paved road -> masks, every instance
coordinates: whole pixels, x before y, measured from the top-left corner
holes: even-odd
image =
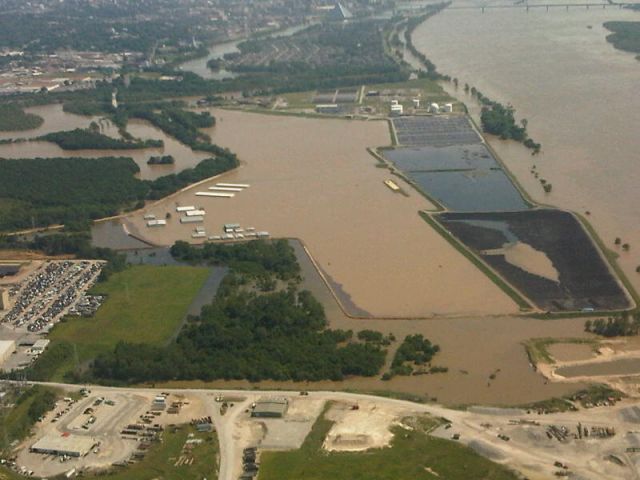
[[[353,393],[321,391],[308,393],[311,399],[342,401],[354,404],[367,401],[374,402],[378,405],[397,408],[410,414],[426,413],[436,417],[444,417],[452,423],[451,429],[441,427],[432,434],[449,439],[453,433],[460,433],[460,443],[473,446],[488,455],[526,471],[529,478],[551,478],[558,469],[552,465],[559,459],[569,464],[572,472],[584,479],[618,478],[623,479],[639,479],[634,458],[626,453],[630,434],[637,432],[640,440],[640,422],[635,420],[632,414],[639,403],[634,400],[629,400],[614,407],[600,407],[574,412],[540,415],[515,409],[477,408],[465,411],[455,410],[432,404],[427,405],[401,400]],[[219,436],[220,450],[219,480],[236,480],[241,471],[241,460],[243,444],[239,441],[243,413],[252,402],[263,396],[273,396],[299,398],[299,391],[266,391],[187,389],[163,389],[167,392],[200,395],[205,401]],[[566,442],[546,439],[545,430],[550,425],[566,426],[571,432],[576,431],[575,427],[579,422],[588,427],[614,427],[617,433],[614,437],[606,439],[591,438],[578,442],[569,437]],[[89,386],[95,394],[102,392],[119,393],[154,392],[158,389]],[[241,398],[223,417],[219,414],[219,403],[213,402],[216,395]],[[41,382],[31,382],[64,389],[78,389],[83,385]],[[627,464],[622,468],[605,459],[610,453],[614,453]],[[498,433],[511,436],[510,442],[498,439]]]

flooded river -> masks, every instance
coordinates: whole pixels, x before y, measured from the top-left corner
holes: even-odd
[[[129,121],[127,129],[134,137],[145,139],[161,139],[165,145],[161,148],[154,148],[127,150],[79,150],[75,151],[65,150],[50,142],[29,142],[0,145],[0,158],[29,158],[40,157],[44,158],[59,157],[97,157],[120,156],[131,157],[140,167],[140,178],[145,179],[153,179],[197,165],[201,160],[210,156],[205,152],[195,152],[186,146],[145,121],[135,119]],[[13,138],[33,138],[53,132],[81,128],[87,128],[92,121],[99,124],[103,134],[118,137],[117,128],[106,120],[102,120],[98,117],[88,117],[71,114],[63,111],[62,105],[56,104],[28,108],[27,111],[39,115],[44,119],[44,123],[38,129],[16,132],[0,132],[0,139]],[[171,155],[175,158],[175,165],[150,165],[146,163],[150,156]]]
[[[214,71],[207,67],[207,63],[213,59],[221,59],[226,53],[234,53],[239,51],[237,45],[245,40],[245,38],[241,38],[236,40],[215,44],[210,47],[209,52],[207,56],[182,63],[179,68],[184,71],[190,71],[206,79],[221,80],[231,78],[235,78],[237,74],[225,69],[221,69]],[[310,25],[296,25],[274,33],[270,37],[289,36],[305,28]]]
[[[640,276],[634,271],[640,262],[640,218],[638,186],[640,182],[640,153],[637,130],[640,119],[640,96],[636,93],[640,78],[640,64],[632,54],[616,50],[604,39],[609,32],[602,26],[603,22],[613,20],[640,20],[640,13],[616,8],[599,8],[571,7],[568,11],[564,8],[542,9],[511,8],[488,10],[483,15],[480,10],[447,10],[428,20],[414,32],[414,44],[437,65],[439,70],[475,87],[492,99],[513,104],[519,118],[528,118],[530,136],[543,144],[543,152],[534,158],[528,151],[515,143],[493,139],[489,142],[535,200],[582,213],[590,212],[588,217],[606,244],[613,248],[613,240],[618,237],[632,246],[630,252],[620,252],[620,263],[636,289],[640,288]],[[552,194],[544,194],[539,182],[529,171],[535,163],[541,177],[553,184]],[[456,95],[473,108],[473,102],[460,88]],[[454,1],[453,7],[474,4],[466,1]],[[477,105],[471,110],[477,114]]]
[[[146,228],[141,211],[128,216],[128,229],[155,244],[168,245],[179,239],[190,240],[195,225],[180,224],[175,204],[202,206],[206,211],[204,225],[207,235],[221,235],[223,223],[234,223],[269,231],[274,237],[302,238],[326,276],[353,315],[381,317],[428,317],[438,315],[506,314],[517,312],[517,307],[503,292],[420,218],[417,211],[434,208],[426,199],[398,179],[408,196],[392,192],[383,182],[391,176],[387,170],[375,167],[376,161],[365,148],[389,144],[388,124],[381,121],[368,122],[327,119],[313,119],[216,110],[217,125],[207,131],[215,143],[237,152],[242,163],[240,168],[217,179],[187,190],[147,208],[147,212],[164,219],[168,212],[173,215],[165,228]],[[194,193],[206,190],[217,181],[251,184],[250,188],[229,199],[197,197]]]

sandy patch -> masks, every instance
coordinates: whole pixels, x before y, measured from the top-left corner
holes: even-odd
[[[354,410],[355,405],[340,403],[336,404],[327,412],[326,417],[335,422],[328,434],[323,444],[323,448],[329,451],[362,451],[374,448],[381,448],[389,445],[393,437],[390,427],[399,419],[400,412],[396,409],[367,402],[357,404],[358,409]]]
[[[522,242],[517,242],[500,249],[490,250],[484,251],[483,254],[492,255],[504,255],[506,261],[515,266],[530,273],[547,279],[555,282],[559,282],[559,274],[552,262],[545,253],[534,248],[530,245]]]

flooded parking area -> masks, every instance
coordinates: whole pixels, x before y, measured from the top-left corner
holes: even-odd
[[[626,309],[631,305],[627,294],[576,217],[568,212],[548,209],[537,209],[520,212],[486,213],[443,213],[434,216],[444,227],[480,257],[508,281],[522,292],[540,308],[549,311],[582,311]],[[542,272],[528,267],[522,255],[516,256],[520,261],[510,259],[506,252],[497,251],[517,242],[530,246],[529,252],[537,251],[538,260],[532,263],[542,264]],[[557,274],[557,280],[553,278],[555,270]]]

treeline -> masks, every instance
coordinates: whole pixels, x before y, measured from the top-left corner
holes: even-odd
[[[406,47],[411,53],[415,57],[421,62],[426,72],[423,76],[435,80],[448,80],[449,76],[438,74],[436,65],[426,57],[426,55],[417,49],[413,43],[412,36],[416,28],[426,20],[432,16],[438,13],[450,5],[450,2],[432,5],[428,7],[428,11],[424,14],[416,17],[410,17],[406,22],[406,28],[404,34],[404,38]]]
[[[0,423],[0,427],[2,430],[0,437],[0,445],[3,450],[10,447],[11,442],[15,441],[19,441],[27,437],[34,424],[46,413],[54,408],[57,397],[56,393],[51,389],[37,385],[27,389],[16,398],[14,408],[2,416]],[[16,393],[10,391],[4,393],[12,394]]]
[[[158,101],[143,103],[136,103],[124,104],[114,110],[111,105],[103,102],[84,102],[75,100],[67,105],[65,102],[65,110],[79,112],[89,112],[93,115],[103,114],[108,116],[119,128],[123,137],[127,135],[126,128],[129,118],[136,118],[148,121],[168,135],[173,137],[193,150],[206,152],[214,154],[218,158],[224,157],[229,161],[236,162],[236,157],[230,150],[211,143],[210,137],[198,129],[209,128],[215,125],[215,118],[207,111],[198,113],[185,110],[184,102],[174,101],[170,102]]]
[[[63,131],[50,133],[37,138],[39,140],[51,142],[56,144],[61,148],[65,150],[83,150],[92,149],[115,150],[125,150],[151,148],[160,148],[164,146],[162,140],[128,140],[112,138],[99,132],[88,129],[82,129],[78,128],[70,131]]]
[[[323,306],[307,291],[298,291],[295,281],[290,281],[286,289],[264,293],[254,289],[253,272],[261,272],[276,278],[288,279],[299,271],[299,266],[290,265],[295,257],[292,248],[285,242],[254,241],[241,246],[222,246],[211,250],[201,258],[229,264],[232,269],[223,282],[212,304],[203,308],[200,316],[190,318],[175,342],[164,348],[142,344],[119,343],[112,352],[100,356],[93,362],[89,374],[89,380],[105,382],[132,383],[179,380],[247,379],[251,381],[270,380],[293,380],[298,381],[341,380],[350,375],[369,376],[377,375],[384,363],[385,352],[379,345],[353,338],[353,332],[328,329]],[[181,259],[186,258],[198,259],[199,255],[180,242],[171,251]]]
[[[171,165],[175,163],[175,158],[171,155],[165,155],[163,156],[152,156],[147,160],[147,164],[152,165]]]
[[[267,241],[258,240],[228,245],[207,243],[203,246],[195,246],[183,241],[177,241],[171,248],[171,254],[175,259],[195,264],[207,263],[214,265],[228,265],[236,272],[246,274],[259,275],[270,273],[284,281],[300,278],[300,267],[294,252],[286,240],[281,240]]]
[[[21,131],[34,129],[40,127],[44,121],[40,116],[33,114],[24,112],[24,110],[17,105],[13,104],[6,104],[4,105],[0,105],[0,131]]]
[[[72,222],[77,222],[114,215],[122,208],[144,199],[148,189],[143,182],[133,177],[140,169],[131,158],[107,157],[105,158],[68,158],[0,159],[0,190],[3,201],[0,207],[0,231],[14,230]]]
[[[100,274],[99,281],[105,281],[114,273],[124,270],[127,266],[126,256],[108,248],[94,247],[91,243],[91,235],[87,230],[78,232],[67,232],[35,235],[32,239],[24,239],[14,235],[4,236],[0,235],[0,249],[21,250],[33,250],[41,252],[48,256],[73,255],[78,259],[102,260],[107,261]]]
[[[603,26],[613,33],[607,36],[606,40],[612,44],[617,49],[633,53],[640,54],[640,22],[636,21],[612,21],[608,22],[605,22]],[[635,6],[639,10],[640,6]],[[640,59],[640,55],[638,55],[637,59]]]
[[[155,108],[143,105],[131,107],[123,107],[126,115],[131,118],[137,118],[148,121],[168,135],[173,137],[185,144],[196,150],[205,145],[210,145],[210,137],[198,130],[201,128],[208,128],[214,126],[215,120],[208,111],[197,113],[188,111],[169,103],[154,106],[159,108]]]
[[[232,169],[238,166],[238,161],[236,155],[226,150],[223,154],[213,158],[208,158],[200,161],[196,167],[183,170],[176,174],[171,174],[160,177],[152,181],[144,181],[149,190],[144,199],[153,200],[160,199],[199,181],[215,176]]]
[[[640,315],[621,315],[623,316],[611,317],[605,319],[587,320],[585,323],[585,331],[606,337],[629,336],[636,336],[640,331]]]
[[[396,352],[391,367],[390,371],[384,378],[388,379],[395,375],[410,375],[416,373],[414,368],[427,366],[433,358],[440,350],[439,346],[431,343],[430,340],[426,339],[421,334],[407,335]],[[438,373],[444,370],[440,367],[434,367],[430,370],[426,371],[422,371],[419,373]]]
[[[524,146],[532,150],[533,155],[538,154],[541,149],[541,144],[537,143],[528,136],[527,129],[528,122],[525,118],[518,124],[515,118],[515,110],[511,105],[505,106],[498,102],[490,99],[484,95],[474,87],[465,84],[464,89],[479,101],[483,107],[482,108],[480,120],[482,125],[483,131],[498,136],[503,139],[509,139],[523,143]],[[457,78],[455,82],[457,85]]]
[[[140,169],[131,158],[113,157],[100,158],[0,159],[0,190],[3,201],[0,205],[0,231],[9,231],[60,224],[72,225],[118,214],[124,209],[142,207],[145,200],[155,200],[164,197],[189,185],[224,172],[237,166],[236,156],[230,153],[221,156],[202,160],[196,167],[184,170],[176,174],[170,174],[151,181],[138,179],[134,176]]]

